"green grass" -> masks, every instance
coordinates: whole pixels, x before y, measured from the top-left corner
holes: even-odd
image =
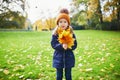
[[[52,66],[52,61],[53,51],[54,51],[51,47],[50,43],[51,37],[51,32],[21,32],[17,31],[19,32],[0,32],[0,80],[25,80],[29,79],[33,80],[37,79],[42,80],[55,80],[55,70]],[[73,80],[119,80],[120,78],[120,32],[108,31],[102,31],[86,30],[82,30],[80,31],[75,31],[76,36],[77,38],[78,46],[76,50],[74,52],[76,58],[76,64],[72,71]]]

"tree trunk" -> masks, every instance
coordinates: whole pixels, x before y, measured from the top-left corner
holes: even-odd
[[[99,5],[98,6],[98,13],[100,14],[99,19],[100,19],[100,23],[103,23],[102,11],[101,10],[100,0],[98,0]]]
[[[117,21],[120,22],[120,0],[118,3],[117,14]]]

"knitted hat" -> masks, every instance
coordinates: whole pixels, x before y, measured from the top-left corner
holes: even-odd
[[[56,24],[58,25],[59,20],[62,19],[66,19],[68,23],[69,26],[70,24],[70,20],[69,13],[67,9],[61,9],[59,14],[56,19]]]

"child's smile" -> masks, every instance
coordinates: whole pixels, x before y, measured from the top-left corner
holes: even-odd
[[[63,30],[65,27],[66,26],[62,26]]]

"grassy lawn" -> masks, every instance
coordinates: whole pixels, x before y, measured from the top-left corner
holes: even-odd
[[[0,32],[0,80],[48,80],[55,80],[55,70],[52,66],[52,61],[53,49],[52,49],[50,44],[51,36],[51,32],[21,32],[17,31],[19,32]],[[74,52],[76,59],[76,65],[72,70],[73,80],[119,80],[120,78],[120,32],[108,31],[103,31],[85,30],[81,30],[79,31],[75,31],[76,36],[77,38],[78,46],[76,50]]]

